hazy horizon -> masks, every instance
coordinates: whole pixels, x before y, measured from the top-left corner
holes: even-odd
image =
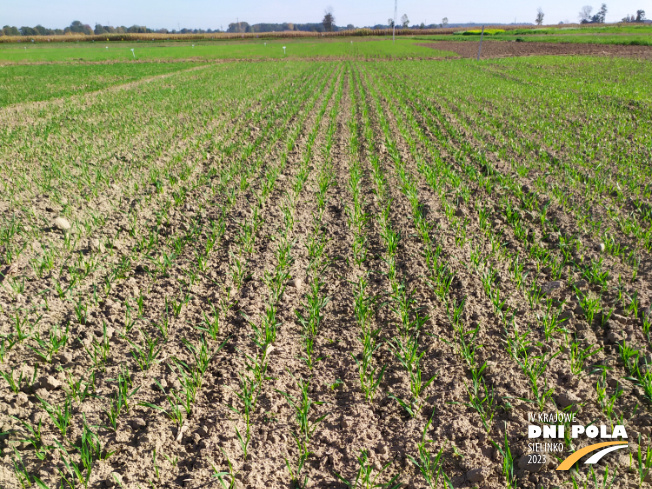
[[[394,2],[390,0],[380,1],[360,0],[354,4],[343,0],[325,0],[323,4],[302,2],[294,0],[263,2],[252,0],[219,3],[206,0],[187,0],[183,2],[171,0],[115,0],[109,3],[92,0],[63,0],[48,2],[41,0],[22,0],[4,7],[0,17],[0,25],[33,26],[40,24],[48,28],[64,28],[74,20],[93,26],[97,23],[116,26],[142,25],[153,29],[168,28],[226,29],[229,23],[239,21],[252,24],[289,22],[298,23],[321,22],[326,8],[331,6],[338,26],[352,24],[358,27],[387,23],[388,18],[393,17]],[[577,22],[580,9],[585,5],[592,5],[595,14],[602,4],[583,0],[516,1],[508,0],[492,6],[479,0],[470,0],[452,5],[447,2],[426,2],[415,0],[398,1],[398,18],[407,13],[411,25],[440,23],[443,17],[447,17],[450,23],[533,23],[539,6],[545,13],[544,24],[556,24],[560,22]],[[616,22],[639,9],[645,9],[644,0],[623,0],[617,3],[608,3],[607,22]]]

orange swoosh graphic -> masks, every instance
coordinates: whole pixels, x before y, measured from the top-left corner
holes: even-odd
[[[589,453],[604,447],[615,445],[626,445],[628,442],[618,441],[612,442],[604,442],[591,445],[587,446],[577,451],[572,454],[567,458],[558,466],[556,470],[568,470],[581,458],[585,455]]]

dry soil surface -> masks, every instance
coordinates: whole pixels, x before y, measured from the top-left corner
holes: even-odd
[[[506,41],[499,41],[483,40],[481,58],[496,58],[516,56],[547,55],[602,55],[643,57],[648,59],[652,58],[652,46],[639,46],[571,43],[528,42]],[[474,58],[478,56],[478,43],[470,41],[437,41],[420,45],[439,50],[457,52],[461,57]]]

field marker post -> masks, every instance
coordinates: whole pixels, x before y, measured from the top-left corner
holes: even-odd
[[[395,36],[396,26],[397,8],[397,0],[395,0],[395,7],[393,23],[392,28],[393,26],[393,43],[395,43]]]
[[[485,26],[483,24],[482,28],[478,51],[477,60],[478,61],[480,60],[482,45],[482,43],[484,31]]]

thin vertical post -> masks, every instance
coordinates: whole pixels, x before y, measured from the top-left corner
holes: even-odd
[[[485,26],[483,24],[482,28],[480,40],[479,45],[478,53],[477,57],[477,61],[481,60],[480,59],[482,47],[482,43],[484,31]]]
[[[394,13],[393,30],[393,41],[395,44],[395,36],[396,26],[397,8],[397,0],[395,0],[395,9]]]

